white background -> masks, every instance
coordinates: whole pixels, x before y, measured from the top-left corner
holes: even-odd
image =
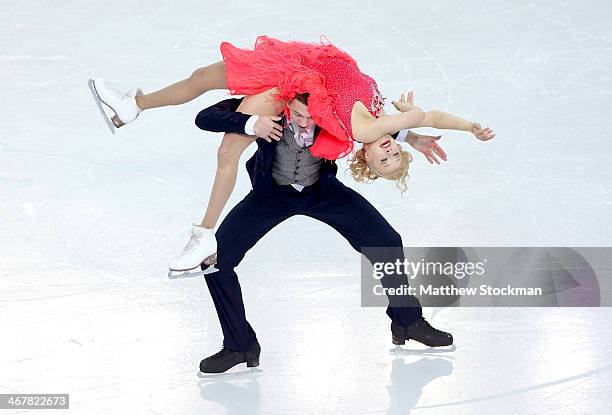
[[[321,33],[356,58],[362,70],[375,78],[388,100],[414,89],[419,107],[449,111],[494,129],[498,137],[484,144],[466,133],[445,132],[441,144],[450,157],[442,166],[431,166],[416,152],[408,191],[402,198],[391,183],[354,184],[341,162],[339,178],[369,199],[402,235],[405,246],[609,246],[611,219],[612,7],[605,1],[510,1],[365,2],[341,0],[296,2],[113,0],[4,2],[0,14],[0,393],[71,393],[71,414],[331,414],[604,413],[610,410],[612,339],[609,309],[426,309],[426,315],[435,326],[453,332],[457,350],[441,353],[411,344],[400,350],[392,348],[385,310],[359,308],[359,255],[331,228],[302,216],[290,219],[266,236],[239,265],[248,316],[264,348],[258,370],[198,378],[198,361],[220,349],[222,339],[215,311],[202,278],[167,280],[167,262],[184,246],[191,223],[201,220],[214,174],[220,135],[202,132],[192,124],[197,111],[228,95],[224,92],[212,92],[186,105],[150,111],[112,137],[93,104],[86,80],[101,75],[125,89],[140,87],[149,92],[188,76],[195,68],[220,60],[219,43],[224,40],[250,48],[258,34],[317,42]],[[228,210],[247,193],[251,185],[242,167]]]

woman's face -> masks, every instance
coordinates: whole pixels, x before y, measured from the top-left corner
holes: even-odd
[[[390,135],[386,135],[373,142],[364,145],[366,161],[370,167],[380,174],[386,174],[391,173],[400,168],[402,162],[400,148],[393,137]]]

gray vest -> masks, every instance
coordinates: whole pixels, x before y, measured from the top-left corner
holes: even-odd
[[[287,185],[296,184],[304,186],[309,186],[315,183],[319,178],[319,173],[323,159],[319,158],[313,157],[308,148],[302,148],[296,143],[292,129],[287,126],[283,131],[283,136],[276,146],[276,152],[272,170],[272,176],[276,183],[280,185]]]

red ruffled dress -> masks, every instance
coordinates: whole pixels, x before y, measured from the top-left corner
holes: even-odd
[[[276,99],[285,103],[299,93],[309,93],[308,109],[316,124],[322,129],[310,150],[314,156],[332,160],[340,158],[350,153],[353,147],[351,115],[355,102],[361,101],[373,116],[377,117],[384,104],[383,99],[374,80],[360,71],[355,60],[346,53],[329,43],[309,43],[294,41],[285,42],[265,36],[259,36],[256,41],[254,50],[237,48],[228,42],[223,42],[220,47],[226,66],[226,74],[227,84],[231,94],[246,95],[254,95],[276,87],[280,91]]]

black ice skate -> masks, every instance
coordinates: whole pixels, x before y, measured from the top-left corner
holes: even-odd
[[[393,344],[398,345],[403,345],[408,340],[412,339],[425,345],[433,347],[449,346],[453,344],[453,336],[449,333],[433,328],[422,316],[418,320],[405,327],[395,323],[391,323],[392,339]]]
[[[259,364],[259,359],[261,348],[257,340],[254,345],[246,352],[231,351],[224,348],[222,350],[215,354],[206,358],[200,362],[200,371],[203,373],[222,373],[239,364],[246,363],[247,367],[257,367]]]

